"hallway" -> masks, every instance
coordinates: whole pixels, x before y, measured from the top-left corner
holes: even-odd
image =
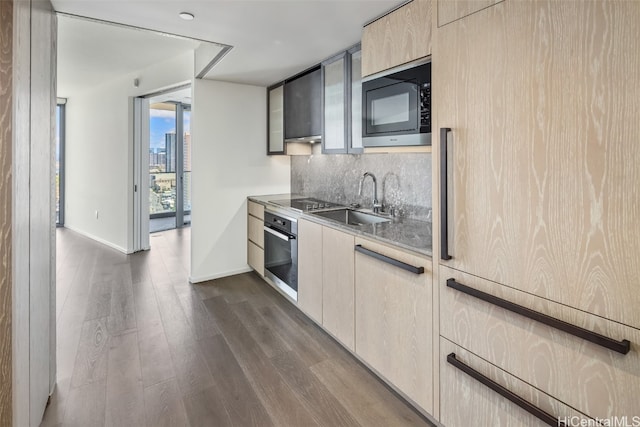
[[[57,230],[57,359],[58,385],[46,413],[42,426],[269,426],[337,426],[378,426],[429,425],[335,342],[252,272],[195,285],[188,284],[190,228],[152,234],[150,251],[127,256],[66,229]]]

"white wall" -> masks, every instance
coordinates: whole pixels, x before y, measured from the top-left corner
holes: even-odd
[[[69,98],[66,105],[66,159],[65,226],[124,252],[131,252],[133,229],[133,160],[132,97],[142,95],[190,81],[193,77],[194,58],[192,51],[130,75],[119,75],[99,86],[79,93],[58,94]],[[133,86],[133,78],[138,78],[140,83],[138,89]],[[98,210],[98,219],[94,214]]]
[[[190,280],[195,283],[249,270],[246,257],[247,235],[246,197],[250,195],[288,193],[290,188],[290,159],[285,156],[266,156],[266,88],[260,87],[196,79],[193,86],[192,123],[192,164],[193,168],[191,246],[191,269]]]

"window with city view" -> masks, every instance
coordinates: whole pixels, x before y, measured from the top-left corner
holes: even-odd
[[[64,225],[64,132],[65,108],[64,104],[58,104],[56,110],[56,143],[55,166],[55,185],[56,207],[56,224],[60,226]]]
[[[186,108],[183,112],[183,127],[184,131],[183,154],[183,165],[184,163],[183,172],[184,176],[183,189],[184,194],[183,203],[185,213],[190,214],[191,210],[191,146],[192,148],[190,127],[191,111]]]
[[[149,186],[150,218],[173,218],[178,212],[184,219],[184,224],[190,222],[191,198],[191,159],[190,106],[176,103],[159,103],[151,105],[150,113]],[[182,135],[177,135],[177,129],[182,129]],[[182,200],[182,206],[177,205]],[[174,222],[171,228],[177,226]]]

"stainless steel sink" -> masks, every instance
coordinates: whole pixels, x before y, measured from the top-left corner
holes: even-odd
[[[319,216],[345,224],[357,226],[370,224],[390,222],[390,219],[381,217],[374,215],[345,208],[336,210],[317,212],[312,212],[313,215]]]

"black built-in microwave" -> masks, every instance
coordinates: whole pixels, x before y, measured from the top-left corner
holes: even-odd
[[[395,72],[363,82],[362,89],[363,124],[362,129],[364,147],[406,146],[431,145],[431,63],[425,63],[414,67]]]

